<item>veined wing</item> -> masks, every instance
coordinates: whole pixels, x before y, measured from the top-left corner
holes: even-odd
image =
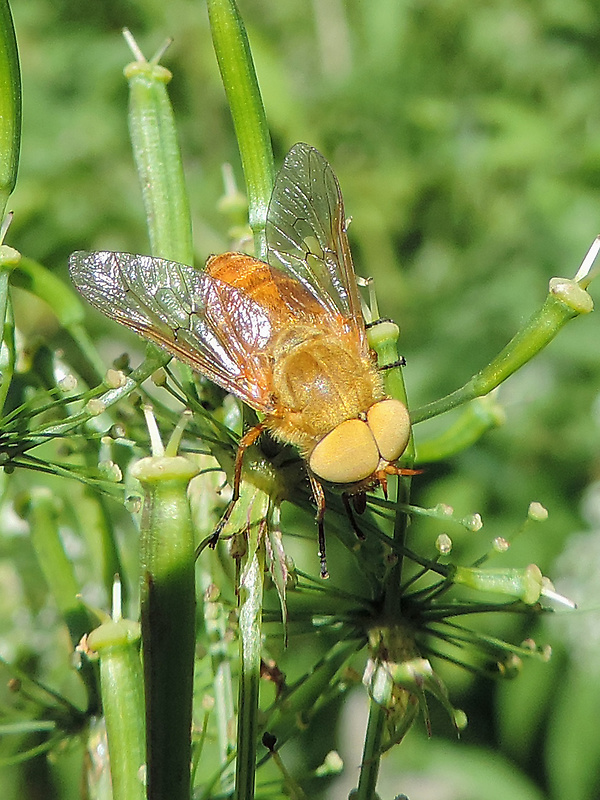
[[[348,333],[346,318],[335,309],[324,308],[322,301],[317,299],[305,286],[287,272],[272,266],[243,253],[228,252],[209,258],[205,266],[205,273],[238,290],[259,305],[270,319],[273,335],[290,325],[311,326],[342,337]]]
[[[314,148],[304,143],[298,143],[291,148],[276,179],[267,215],[266,231],[269,263],[274,267],[279,267],[298,280],[329,313],[343,315],[364,351],[368,350],[359,296],[346,231],[343,201],[337,178],[325,158]]]
[[[70,257],[69,266],[71,278],[82,295],[101,312],[141,334],[260,411],[269,412],[273,410],[268,387],[271,367],[265,349],[272,336],[272,325],[266,310],[239,290],[203,272],[182,264],[148,256],[108,252],[79,252]]]

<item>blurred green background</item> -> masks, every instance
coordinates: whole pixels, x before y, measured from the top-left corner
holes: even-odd
[[[382,313],[400,323],[410,403],[417,406],[454,390],[491,359],[543,300],[552,275],[572,277],[600,227],[600,2],[580,0],[494,0],[480,4],[462,0],[238,0],[250,37],[278,164],[293,142],[303,140],[318,147],[333,165],[343,189],[357,271],[375,278]],[[415,500],[423,505],[447,502],[460,513],[481,512],[485,528],[459,546],[480,554],[495,536],[514,537],[534,499],[549,508],[549,521],[519,537],[501,564],[534,562],[580,605],[578,613],[559,613],[534,629],[535,641],[551,643],[555,653],[549,665],[526,664],[519,680],[496,685],[442,667],[455,704],[464,708],[471,723],[458,742],[432,701],[434,739],[417,730],[383,762],[381,797],[407,792],[412,800],[464,800],[499,797],[582,799],[600,797],[600,581],[600,317],[576,319],[543,354],[499,389],[507,423],[451,462],[432,467],[415,482]],[[204,3],[189,0],[79,3],[72,0],[14,0],[13,7],[23,74],[23,144],[9,243],[66,278],[67,257],[75,249],[109,249],[148,252],[145,223],[126,127],[127,91],[121,68],[132,59],[119,31],[128,26],[149,57],[168,35],[175,40],[162,61],[175,75],[169,87],[178,125],[192,209],[197,262],[228,247],[227,222],[216,208],[222,189],[221,164],[230,161],[243,188],[234,134],[214,56]],[[359,763],[364,721],[364,698],[359,694],[344,708],[340,749],[350,768]],[[28,306],[18,319],[25,336],[61,343],[51,313]],[[516,642],[533,631],[520,620],[493,621],[494,632]],[[113,357],[123,348],[115,326],[94,316],[98,334]],[[329,787],[328,798],[345,798],[353,783]],[[442,420],[416,431],[423,438],[451,421]],[[600,281],[590,292],[600,301]]]

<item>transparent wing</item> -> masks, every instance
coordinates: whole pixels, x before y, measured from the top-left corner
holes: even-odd
[[[304,143],[298,143],[291,148],[276,179],[267,215],[266,231],[269,263],[275,267],[279,267],[299,281],[315,298],[323,308],[333,314],[341,314],[355,334],[362,348],[368,350],[359,296],[346,232],[343,200],[337,179],[329,163],[316,149]]]
[[[80,252],[70,256],[69,266],[71,278],[82,295],[101,312],[141,334],[260,411],[268,412],[272,410],[269,388],[271,368],[265,350],[272,336],[272,327],[267,312],[252,299],[237,289],[205,273],[178,263],[148,256],[108,252]]]

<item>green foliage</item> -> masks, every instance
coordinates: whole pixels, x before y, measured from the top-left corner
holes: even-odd
[[[294,141],[308,141],[326,154],[342,185],[357,272],[374,276],[381,312],[400,323],[408,397],[414,409],[455,390],[491,361],[543,301],[551,276],[571,277],[600,226],[600,111],[600,64],[595,4],[583,0],[476,4],[461,0],[432,3],[239,0],[257,70],[277,164]],[[86,712],[93,706],[94,668],[87,665],[82,685],[69,667],[69,649],[56,603],[26,535],[40,535],[40,524],[62,539],[88,606],[109,608],[112,575],[119,570],[124,580],[126,614],[137,618],[137,527],[122,503],[135,507],[128,471],[131,460],[149,453],[147,432],[135,398],[130,395],[79,428],[100,369],[127,348],[135,365],[143,349],[135,338],[90,312],[88,330],[99,351],[52,312],[52,283],[25,262],[14,277],[34,294],[12,289],[17,348],[2,430],[4,451],[28,468],[0,476],[3,499],[0,545],[0,654],[9,664],[2,672],[26,683],[26,694],[2,690],[3,723],[32,720],[31,727],[0,739],[1,758],[41,748],[42,757],[0,768],[4,797],[77,797],[80,785]],[[130,57],[119,30],[128,25],[147,54],[170,35],[176,40],[161,61],[175,75],[168,88],[175,115],[191,212],[196,263],[229,247],[240,218],[219,212],[223,162],[231,162],[240,187],[244,186],[234,132],[216,64],[206,9],[180,0],[166,4],[105,2],[81,6],[34,0],[13,4],[24,86],[22,150],[8,243],[65,282],[68,254],[80,248],[151,252],[126,126],[127,86],[121,70]],[[413,479],[413,501],[428,509],[450,502],[457,513],[422,516],[409,528],[409,547],[434,560],[436,536],[447,530],[454,542],[452,561],[470,566],[490,549],[491,540],[514,539],[534,499],[549,507],[548,523],[527,524],[508,552],[489,565],[519,568],[533,562],[555,579],[554,561],[578,529],[599,526],[597,493],[592,492],[598,468],[598,320],[592,315],[576,321],[500,389],[494,402],[505,410],[505,424]],[[470,721],[460,740],[429,696],[433,742],[419,726],[384,760],[378,790],[384,799],[403,791],[413,799],[445,792],[459,799],[504,796],[590,800],[598,796],[600,755],[594,724],[599,701],[593,649],[585,666],[552,617],[544,626],[518,615],[486,615],[469,626],[486,637],[498,660],[509,659],[492,637],[518,643],[526,634],[556,647],[551,663],[527,662],[518,680],[495,685],[477,672],[488,665],[475,658],[469,673],[439,659],[433,665]],[[310,797],[331,796],[331,777],[315,777],[330,749],[339,748],[350,776],[337,778],[339,793],[354,788],[367,721],[362,688],[343,702],[364,664],[361,639],[348,636],[348,621],[372,611],[367,602],[382,551],[374,533],[361,547],[360,562],[339,543],[356,544],[330,502],[328,553],[331,581],[326,588],[303,573],[317,574],[316,538],[307,500],[282,509],[283,544],[298,566],[302,590],[288,593],[290,647],[284,648],[280,620],[281,574],[266,577],[265,648],[293,688],[288,713],[277,706],[275,682],[260,686],[260,703],[284,747],[281,755]],[[234,774],[216,768],[234,750],[232,685],[237,662],[231,632],[236,567],[226,551],[203,551],[196,574],[207,601],[198,619],[197,699],[210,695],[195,711],[195,774],[210,796],[205,763],[214,764],[214,792],[231,790]],[[233,439],[222,426],[240,431],[236,408],[220,408],[221,393],[177,373],[196,414],[183,445],[233,459]],[[207,472],[191,503],[203,537],[209,534],[221,508],[216,473]],[[158,388],[145,389],[166,432],[177,422],[180,407]],[[588,639],[595,637],[597,614],[572,565],[569,592],[585,609]],[[424,445],[462,419],[459,410],[418,426],[414,435]],[[271,760],[258,774],[260,797],[277,797],[282,778]],[[465,532],[456,522],[477,511],[485,519],[482,531]],[[32,504],[54,497],[47,520],[32,519]],[[61,381],[74,370],[91,389],[73,389]],[[108,383],[102,387],[115,401],[132,388]],[[56,303],[81,325],[67,292]],[[424,636],[419,646],[447,651]],[[312,727],[298,732],[300,714]],[[9,415],[26,403],[26,415]]]

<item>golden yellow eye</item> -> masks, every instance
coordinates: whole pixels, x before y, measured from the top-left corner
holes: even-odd
[[[368,425],[377,444],[380,454],[386,461],[393,462],[400,457],[406,448],[410,435],[410,420],[406,406],[398,400],[390,399],[373,404],[367,414]]]
[[[310,469],[319,477],[329,482],[336,483],[354,483],[367,477],[375,471],[379,462],[379,450],[368,425],[360,420],[354,419],[345,421],[336,427],[319,442],[313,450],[309,460]]]

